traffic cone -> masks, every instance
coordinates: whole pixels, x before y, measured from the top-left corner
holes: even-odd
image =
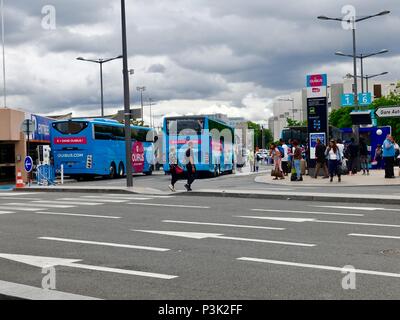
[[[17,172],[16,187],[17,188],[24,188],[25,186],[24,182],[23,182],[21,170],[18,170]]]

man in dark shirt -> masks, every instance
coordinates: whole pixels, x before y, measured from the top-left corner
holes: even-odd
[[[188,148],[185,153],[186,160],[187,178],[187,184],[184,185],[187,191],[192,191],[191,186],[195,179],[195,172],[196,172],[194,160],[193,151],[193,143],[191,140],[188,144]]]
[[[324,172],[324,178],[328,178],[329,177],[328,170],[326,162],[326,155],[325,157],[326,146],[322,143],[320,139],[316,139],[316,143],[317,141],[315,153],[316,157],[316,168],[314,178],[317,179],[320,169],[323,168]]]

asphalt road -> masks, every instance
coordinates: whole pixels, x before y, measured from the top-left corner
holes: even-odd
[[[50,297],[70,294],[103,299],[400,299],[400,209],[393,206],[369,206],[361,204],[346,205],[326,203],[224,198],[184,197],[162,197],[131,195],[60,193],[2,193],[0,195],[0,282],[0,295],[6,294],[21,297],[21,285],[30,286],[22,290],[30,299],[37,299],[41,295],[33,288],[41,288],[43,279],[42,266],[55,266],[55,283],[57,292],[45,291]],[[355,275],[355,289],[343,289],[342,280],[347,274],[340,271],[349,264],[359,270]],[[47,258],[71,259],[53,261]],[[7,293],[3,283],[7,283]]]

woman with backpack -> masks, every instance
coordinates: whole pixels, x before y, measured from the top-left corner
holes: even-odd
[[[335,140],[331,140],[328,147],[327,148],[325,153],[328,158],[328,165],[330,177],[330,182],[334,181],[333,180],[334,175],[338,175],[338,182],[341,182],[341,171],[340,169],[342,157],[338,147],[337,146]]]
[[[183,169],[178,165],[178,163],[176,155],[176,150],[173,146],[170,150],[169,157],[169,161],[171,177],[171,181],[169,186],[168,186],[171,191],[174,192],[176,191],[174,185],[175,187],[175,183],[179,180],[179,176],[183,173]]]
[[[282,156],[281,153],[277,147],[278,146],[274,143],[273,142],[270,146],[270,153],[274,163],[274,167],[273,171],[275,172],[275,178],[272,180],[278,180],[278,176],[280,179],[284,179],[284,176],[281,165]]]

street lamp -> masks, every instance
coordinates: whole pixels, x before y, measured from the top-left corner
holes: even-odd
[[[358,97],[357,78],[357,63],[356,58],[357,60],[356,45],[356,35],[355,31],[356,27],[355,27],[357,22],[363,21],[374,17],[381,16],[385,15],[390,13],[390,11],[383,11],[376,14],[357,18],[356,16],[351,17],[346,19],[344,18],[332,18],[325,16],[318,16],[317,18],[321,20],[330,20],[335,21],[346,22],[351,23],[353,42],[353,52],[352,56],[353,60],[353,64],[354,84],[353,93],[354,91],[355,110],[359,109]],[[359,124],[354,127],[354,132],[357,144],[359,141]]]
[[[156,104],[152,98],[149,98],[150,115],[150,125],[153,129],[154,127],[154,120],[152,116],[152,106],[155,105],[156,105]]]
[[[130,122],[131,118],[130,105],[129,80],[128,62],[127,43],[127,38],[125,0],[121,0],[121,16],[122,38],[123,74],[124,100],[124,111],[125,133],[125,143],[126,163],[127,187],[133,187],[133,179],[132,174],[133,172],[131,162],[132,164],[132,146],[131,129]]]
[[[143,87],[139,87],[135,88],[138,90],[136,91],[140,91],[141,99],[141,109],[142,121],[144,125],[144,117],[143,102],[143,93],[146,89],[146,88],[144,85]]]
[[[382,54],[389,52],[389,50],[385,49],[380,50],[380,51],[368,54],[360,54],[355,57],[359,59],[360,59],[361,65],[361,79],[362,77],[361,86],[361,90],[363,94],[364,92],[364,83],[363,78],[364,80],[364,75],[363,60],[366,58],[377,55]],[[353,55],[347,54],[342,53],[344,52],[339,51],[334,53],[336,54],[334,55],[349,57],[353,58]]]
[[[7,106],[6,97],[6,69],[5,62],[6,64],[5,57],[5,36],[4,13],[4,7],[3,0],[1,0],[1,17],[2,37],[2,47],[3,67],[3,90],[4,108],[8,107]]]
[[[369,75],[363,76],[363,79],[366,79],[366,87],[368,93],[368,89],[369,79],[384,75],[388,74],[388,72],[382,72],[382,73],[371,75]],[[353,75],[349,74],[348,74],[345,76],[350,78],[354,77]],[[361,78],[361,76],[356,76],[359,78]]]
[[[113,60],[120,59],[124,56],[120,55],[120,56],[112,58],[106,59],[86,59],[82,57],[75,58],[80,61],[92,62],[100,65],[100,74],[101,94],[101,116],[104,117],[104,104],[103,85],[103,64],[109,62]]]

